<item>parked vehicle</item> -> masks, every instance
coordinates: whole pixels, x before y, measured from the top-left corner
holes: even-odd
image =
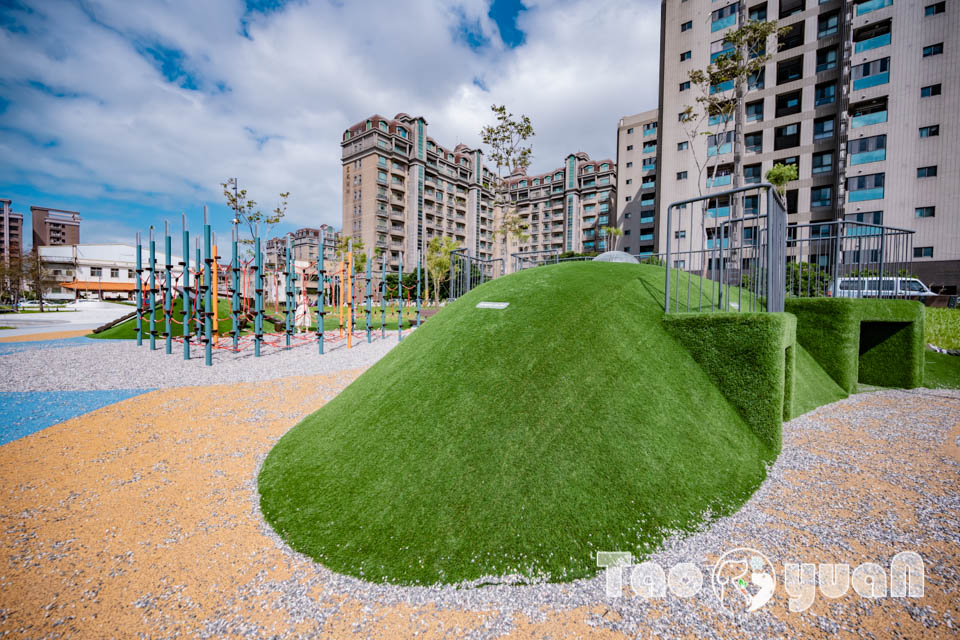
[[[921,298],[936,296],[920,279],[901,277],[866,277],[857,277],[839,278],[831,284],[827,292],[828,297],[853,298],[874,298],[878,297]]]

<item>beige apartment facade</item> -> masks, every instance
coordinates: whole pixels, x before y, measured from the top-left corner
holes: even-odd
[[[23,215],[12,211],[12,203],[11,199],[0,198],[0,257],[6,265],[10,256],[18,256],[22,253],[23,243]]]
[[[30,206],[34,247],[73,245],[80,244],[80,225],[81,219],[78,212],[44,207]]]
[[[381,249],[391,270],[397,269],[402,262],[404,270],[412,270],[432,238],[443,236],[452,238],[473,257],[490,260],[495,257],[494,226],[495,222],[494,189],[497,177],[483,164],[483,151],[460,144],[452,148],[444,147],[428,135],[428,124],[425,118],[399,113],[393,118],[374,115],[346,129],[341,140],[343,186],[342,231],[344,236],[363,240],[364,249],[372,254],[376,247]]]
[[[643,257],[655,253],[655,226],[657,207],[656,199],[658,132],[658,111],[655,109],[619,119],[617,135],[617,197],[618,225],[624,234],[619,241],[619,249],[631,254]]]
[[[661,52],[656,251],[664,252],[667,233],[672,234],[675,250],[700,249],[706,234],[680,226],[703,224],[691,215],[675,216],[673,229],[666,229],[665,216],[668,203],[759,182],[775,163],[797,164],[799,179],[787,185],[788,225],[795,226],[842,219],[913,229],[913,271],[930,285],[956,287],[960,280],[960,214],[955,203],[960,195],[960,156],[956,152],[960,127],[952,126],[960,99],[960,83],[953,81],[960,58],[956,35],[960,25],[960,11],[950,2],[891,0],[775,0],[738,2],[701,0],[663,1],[661,11]],[[743,148],[735,147],[734,123],[712,122],[709,135],[690,136],[680,119],[686,107],[697,107],[696,90],[688,81],[689,71],[702,68],[727,49],[722,36],[748,20],[774,20],[791,30],[766,45],[775,52],[763,71],[748,82],[742,116]],[[746,213],[758,209],[757,201],[739,199],[735,201],[711,201],[707,210],[718,216],[732,206]],[[733,95],[733,86],[717,86],[715,90]],[[738,156],[742,171],[733,170]]]

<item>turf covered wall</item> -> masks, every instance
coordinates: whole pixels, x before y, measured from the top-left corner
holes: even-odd
[[[786,300],[786,311],[797,317],[796,339],[845,392],[854,394],[858,382],[880,386],[910,388],[922,385],[924,358],[923,344],[924,306],[917,301],[818,298],[802,299]]]
[[[776,451],[780,450],[782,421],[793,416],[796,347],[796,320],[792,315],[783,313],[679,313],[664,315],[664,324],[669,333],[687,350],[762,441]]]

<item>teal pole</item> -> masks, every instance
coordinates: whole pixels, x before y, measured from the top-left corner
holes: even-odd
[[[156,279],[155,275],[156,267],[155,242],[153,235],[153,228],[151,225],[149,235],[149,265],[150,277],[149,281],[150,299],[150,318],[149,322],[150,342],[150,350],[156,350],[156,325],[155,316],[156,294]]]
[[[254,268],[255,272],[254,279],[255,297],[254,338],[255,352],[255,357],[260,357],[261,353],[261,349],[263,326],[263,265],[261,247],[261,240],[259,234],[259,228],[257,224],[254,242],[255,264]]]
[[[403,253],[402,250],[399,254],[398,273],[398,287],[397,291],[398,299],[398,342],[402,340],[402,328],[403,294],[402,276],[403,278]]]
[[[421,323],[421,263],[422,257],[419,249],[418,248],[417,257],[417,282],[416,305],[416,327],[419,328]]]
[[[286,246],[286,281],[285,285],[286,303],[285,325],[286,341],[286,345],[289,349],[291,345],[291,336],[293,325],[293,320],[292,316],[293,312],[292,303],[293,296],[292,289],[292,269],[293,271],[291,242],[288,235]]]
[[[325,245],[325,230],[321,227],[320,234],[320,242],[318,256],[317,270],[318,274],[317,297],[317,329],[318,351],[321,356],[324,352],[324,320],[326,313],[325,308],[325,265],[324,261]]]
[[[208,220],[207,206],[204,205],[204,263],[204,324],[205,346],[205,366],[212,366],[212,294],[212,280],[213,276],[212,269],[213,262],[212,249],[211,227]]]
[[[234,221],[232,232],[231,280],[232,290],[232,301],[231,310],[233,342],[233,349],[236,351],[239,347],[239,331],[240,289],[240,272],[238,258],[238,233],[236,220]]]
[[[183,249],[181,263],[183,284],[181,293],[182,309],[182,333],[184,349],[184,360],[189,360],[190,356],[190,334],[189,327],[191,316],[191,308],[189,292],[190,288],[189,257],[190,252],[189,239],[185,214],[182,214],[182,245]]]
[[[381,322],[381,338],[385,338],[386,299],[387,295],[386,284],[386,257],[385,252],[382,256],[382,268],[381,291],[381,301],[382,305]]]
[[[172,354],[172,317],[173,311],[172,306],[173,300],[171,288],[172,286],[172,280],[171,276],[172,270],[172,240],[169,234],[169,226],[167,221],[165,221],[165,292],[164,297],[166,349],[167,354]]]
[[[142,346],[143,320],[142,275],[142,246],[140,233],[136,232],[136,272],[137,278],[135,296],[137,308],[136,324],[137,336],[137,346]]]
[[[366,262],[366,332],[367,342],[371,343],[372,339],[371,334],[372,293],[372,257],[368,255]]]

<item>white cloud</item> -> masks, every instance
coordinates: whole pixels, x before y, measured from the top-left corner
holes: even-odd
[[[292,191],[288,220],[295,225],[341,222],[339,141],[343,129],[376,111],[390,117],[399,111],[426,116],[433,137],[445,144],[479,145],[479,128],[489,120],[489,105],[496,102],[531,116],[536,130],[534,171],[544,171],[559,165],[567,152],[583,150],[595,157],[614,156],[617,118],[656,106],[659,6],[656,1],[528,2],[519,26],[526,34],[526,44],[510,51],[502,46],[486,0],[381,2],[291,3],[281,11],[247,16],[248,38],[241,33],[242,3],[230,0],[176,1],[162,3],[90,2],[86,13],[74,2],[38,2],[33,14],[12,13],[28,32],[0,30],[0,95],[10,103],[0,117],[0,170],[8,187],[25,183],[42,192],[103,202],[101,221],[122,216],[126,202],[139,214],[151,207],[158,217],[220,201],[218,182],[232,175],[269,209],[280,191]],[[182,65],[197,84],[196,92],[170,83],[141,51],[156,47],[183,52]],[[477,53],[453,36],[461,19],[478,26],[491,44]],[[85,241],[115,236],[116,228],[85,226]],[[488,92],[473,84],[481,77]]]

